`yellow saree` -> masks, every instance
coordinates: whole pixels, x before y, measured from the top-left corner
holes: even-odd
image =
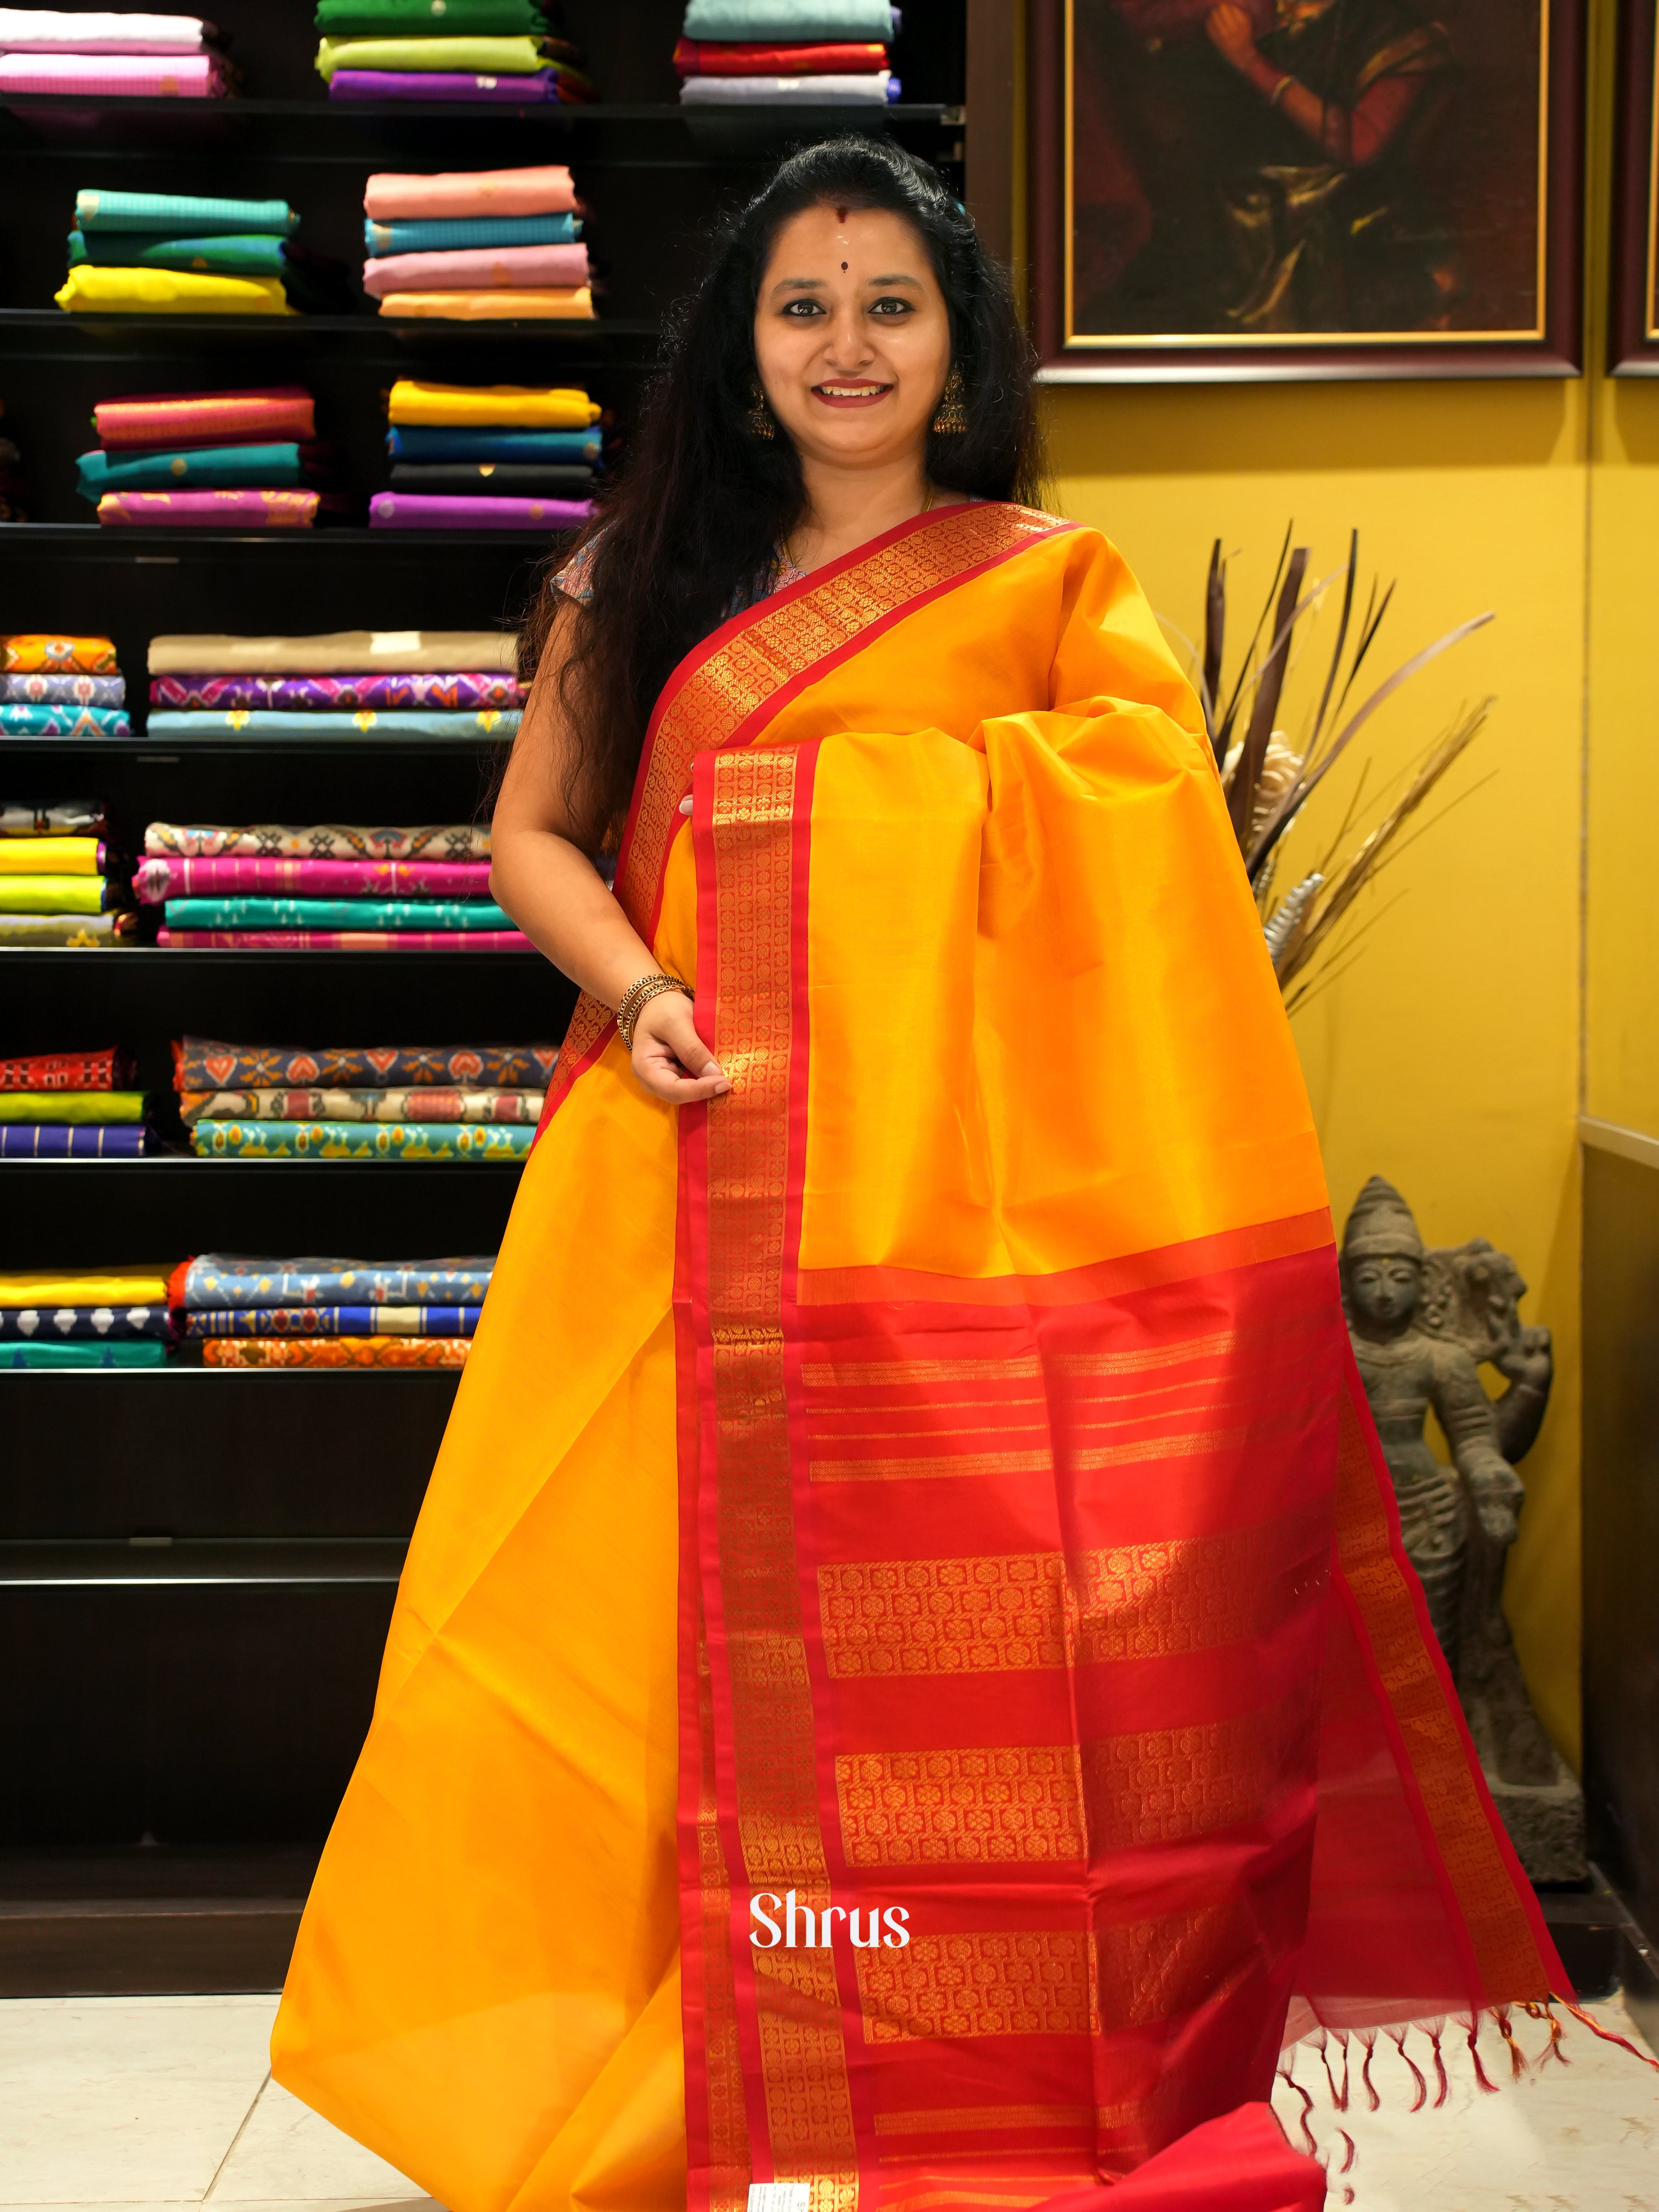
[[[1087,2201],[1090,2193],[1267,2094],[1284,2036],[1508,2005],[1565,1985],[1487,1800],[1412,1582],[1346,1351],[1323,1183],[1305,1095],[1195,704],[1121,559],[1097,534],[994,504],[921,517],[727,623],[675,672],[648,732],[617,890],[664,966],[696,981],[698,1020],[734,1083],[729,1097],[678,1115],[641,1092],[604,1008],[579,1005],[409,1557],[369,1735],[308,1904],[272,2046],[276,2078],[459,2212],[742,2210],[752,2183],[799,2183],[799,2212]],[[1182,2205],[1317,2203],[1321,2176],[1229,2196],[1214,2173]]]

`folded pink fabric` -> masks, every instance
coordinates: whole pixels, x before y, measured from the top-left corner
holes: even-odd
[[[528,952],[536,950],[529,939],[518,931],[348,933],[172,930],[164,927],[158,932],[157,945],[163,949],[258,949],[295,951]]]
[[[573,211],[578,205],[568,167],[550,165],[496,171],[423,174],[378,173],[368,178],[364,194],[364,211],[372,219],[445,218],[474,216],[524,216]]]
[[[157,525],[179,526],[247,528],[302,527],[313,525],[319,508],[317,493],[276,490],[242,489],[169,492],[113,492],[103,494],[97,503],[98,521],[104,526]]]
[[[134,891],[142,904],[159,903],[172,896],[240,893],[360,897],[489,898],[489,862],[363,860],[272,857],[182,858],[171,855],[141,859],[132,878]]]
[[[141,395],[97,402],[93,413],[102,446],[127,452],[149,447],[165,451],[249,442],[311,441],[315,436],[313,398],[307,388],[292,386],[215,392]]]
[[[587,285],[590,273],[586,246],[575,244],[412,252],[368,259],[363,270],[364,289],[373,296],[414,291],[473,291],[497,288],[573,287]]]
[[[13,94],[77,94],[88,95],[210,97],[222,95],[227,85],[220,59],[215,55],[53,54],[8,53],[0,56],[0,92]]]

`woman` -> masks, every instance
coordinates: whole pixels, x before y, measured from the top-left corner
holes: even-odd
[[[1006,285],[933,175],[883,143],[846,139],[792,157],[737,222],[681,326],[627,471],[559,589],[495,822],[495,893],[582,993],[404,1575],[371,1734],[313,1890],[274,2042],[276,2076],[460,2212],[547,2206],[666,2212],[682,2204],[771,2211],[1097,2199],[1106,2176],[1164,2206],[1280,2208],[1322,2201],[1320,2169],[1290,2153],[1262,2107],[1285,2033],[1545,1998],[1560,1974],[1480,1784],[1403,1559],[1346,1352],[1323,1185],[1303,1088],[1195,704],[1121,560],[1101,538],[1024,505],[1036,471],[1028,366]],[[612,899],[592,864],[625,813]]]

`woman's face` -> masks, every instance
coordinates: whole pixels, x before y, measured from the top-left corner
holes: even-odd
[[[766,400],[805,460],[866,467],[920,455],[951,364],[947,309],[921,237],[904,218],[888,211],[850,210],[823,204],[804,211],[781,228],[761,283],[753,330],[757,362]]]

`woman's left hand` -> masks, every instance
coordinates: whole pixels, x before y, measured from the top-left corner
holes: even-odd
[[[1224,0],[1224,3],[1213,9],[1206,20],[1206,29],[1213,45],[1231,65],[1243,72],[1257,58],[1253,26],[1248,9],[1231,0]]]

